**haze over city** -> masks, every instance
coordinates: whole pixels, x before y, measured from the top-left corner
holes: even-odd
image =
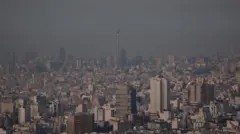
[[[240,34],[240,11],[239,4],[239,0],[225,1],[214,0],[210,1],[205,0],[197,1],[147,1],[140,0],[128,1],[109,1],[105,0],[97,1],[55,1],[57,0],[49,1],[45,0],[39,1],[17,1],[19,0],[10,1],[4,0],[0,2],[0,14],[1,18],[0,25],[0,35],[1,55],[5,55],[9,51],[19,52],[21,54],[26,51],[36,51],[42,54],[52,55],[57,52],[57,48],[64,47],[69,53],[83,57],[90,57],[114,55],[116,44],[116,38],[115,33],[118,28],[121,28],[120,46],[126,49],[130,56],[142,55],[143,56],[161,56],[169,54],[182,55],[191,55],[210,54],[218,52],[223,52],[228,53],[230,50],[230,46],[234,49],[239,46],[240,40],[239,36]]]
[[[147,134],[239,134],[240,130],[240,17],[240,0],[223,1],[219,0],[202,0],[194,1],[178,0],[170,1],[125,0],[113,1],[99,0],[95,1],[45,0],[36,1],[18,0],[1,0],[0,5],[0,134]]]

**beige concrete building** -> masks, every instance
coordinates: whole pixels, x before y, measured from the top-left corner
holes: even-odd
[[[149,108],[150,113],[155,113],[162,112],[169,109],[170,106],[169,93],[167,86],[167,80],[164,78],[154,77],[150,79],[150,110]]]
[[[0,109],[1,113],[7,113],[5,112],[13,113],[13,103],[11,102],[1,102],[0,105]]]
[[[189,89],[189,98],[188,96],[189,100],[189,103],[192,105],[197,105],[201,103],[201,85],[199,83],[193,82],[192,84],[191,82],[191,86],[190,84],[188,91]]]

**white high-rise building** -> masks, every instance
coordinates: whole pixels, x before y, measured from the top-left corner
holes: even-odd
[[[19,124],[24,124],[25,122],[25,109],[21,106],[18,111],[18,120]]]
[[[170,104],[169,95],[169,91],[167,87],[167,80],[164,78],[154,77],[150,79],[150,107],[149,111],[152,113],[155,113],[162,112],[169,109]]]
[[[38,104],[36,96],[33,96],[29,98],[33,101],[31,102],[32,104],[30,106],[30,112],[31,118],[35,118],[39,116],[38,109]]]
[[[18,109],[18,120],[19,124],[24,124],[26,119],[25,116],[25,108],[23,108],[24,104],[24,101],[22,99],[18,99],[16,103],[18,103],[16,105]]]

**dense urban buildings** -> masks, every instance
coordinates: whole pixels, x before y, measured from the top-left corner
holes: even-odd
[[[44,58],[34,53],[28,53],[37,56],[23,61],[15,55],[12,61],[1,65],[0,90],[1,96],[0,101],[0,125],[2,133],[11,133],[15,134],[20,133],[37,133],[41,134],[48,133],[64,134],[91,133],[126,133],[162,133],[166,132],[175,133],[234,133],[240,130],[239,124],[240,118],[240,96],[238,72],[239,72],[239,56],[214,56],[206,58],[198,57],[186,57],[168,56],[167,59],[161,58],[143,58],[138,56],[134,58],[129,58],[126,53],[120,54],[121,63],[114,67],[114,58],[110,56],[97,59],[85,59],[72,56],[65,58],[65,49],[60,49],[58,58]],[[52,62],[64,63],[57,67]]]
[[[240,134],[240,24],[240,1],[201,0],[184,2],[180,0],[174,1],[148,1],[130,0],[106,1],[102,0],[94,1],[63,1],[45,0],[24,2],[19,0],[1,0],[0,5],[0,116],[0,134]]]

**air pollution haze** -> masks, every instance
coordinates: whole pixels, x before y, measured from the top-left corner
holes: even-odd
[[[240,0],[94,0],[80,0],[76,1],[70,0],[0,0],[0,114],[0,133],[49,134],[110,133],[114,134],[121,133],[127,134],[192,133],[205,134],[236,133],[240,131],[240,36]]]
[[[180,55],[191,55],[210,54],[218,52],[228,53],[231,48],[236,49],[240,43],[240,15],[239,0],[226,1],[218,0],[214,0],[188,1],[184,0],[178,1],[157,1],[135,0],[130,1],[126,0],[116,1],[105,0],[93,1],[82,1],[44,0],[39,1],[21,0],[0,0],[0,14],[1,18],[0,25],[0,41],[1,47],[0,52],[3,61],[7,52],[14,51],[20,55],[27,51],[35,51],[45,55],[54,55],[60,47],[64,47],[68,53],[82,57],[96,57],[110,55],[114,55],[116,47],[116,33],[117,29],[121,29],[120,38],[120,47],[125,48],[130,56],[140,55],[145,56],[161,56],[169,54]]]

